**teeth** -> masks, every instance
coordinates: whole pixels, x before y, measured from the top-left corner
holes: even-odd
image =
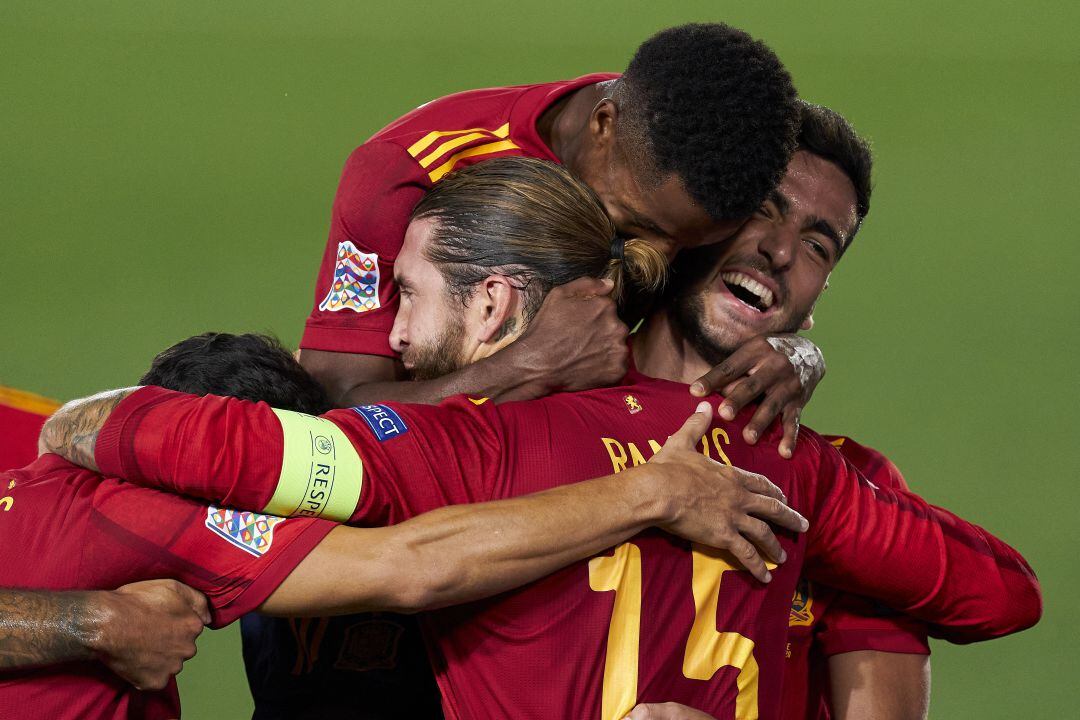
[[[763,308],[767,309],[771,307],[774,301],[774,297],[772,291],[767,287],[746,275],[740,272],[729,272],[721,274],[722,280],[729,285],[736,285],[745,289],[754,294],[758,297]]]

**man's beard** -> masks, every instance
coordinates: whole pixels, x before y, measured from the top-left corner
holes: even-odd
[[[464,319],[451,313],[450,319],[439,336],[429,343],[421,346],[411,345],[402,356],[412,366],[411,375],[413,380],[430,380],[442,377],[458,370],[462,365],[461,352],[465,330]]]
[[[722,363],[737,347],[724,347],[718,337],[713,337],[706,331],[704,323],[704,298],[707,294],[698,290],[687,293],[681,293],[672,299],[668,312],[673,323],[678,331],[704,361],[714,367]]]

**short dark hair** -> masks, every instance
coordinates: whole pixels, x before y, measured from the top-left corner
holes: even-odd
[[[154,385],[177,391],[198,395],[210,394],[264,402],[275,408],[318,415],[330,410],[330,403],[323,389],[274,337],[258,334],[205,333],[182,341],[161,352],[154,359],[149,370],[139,381],[139,385]]]
[[[849,247],[863,220],[869,212],[872,189],[872,173],[873,159],[869,143],[859,135],[850,123],[840,114],[829,108],[800,100],[801,121],[797,149],[811,153],[835,164],[846,174],[854,187],[856,198],[856,225],[848,241],[841,250],[841,255]]]
[[[766,45],[742,31],[721,23],[684,25],[660,31],[639,47],[613,93],[620,112],[616,131],[621,147],[652,185],[675,173],[691,196],[717,221],[748,217],[780,181],[794,149],[799,117],[796,91],[782,62]]]
[[[451,296],[467,302],[478,283],[493,273],[516,278],[524,291],[524,322],[529,323],[549,290],[580,277],[608,277],[614,281],[613,297],[620,300],[628,288],[652,293],[666,280],[667,260],[655,247],[640,239],[617,238],[615,226],[595,192],[560,165],[534,158],[504,157],[483,162],[453,172],[433,187],[414,208],[412,220],[430,218],[436,221],[424,256],[439,268]]]

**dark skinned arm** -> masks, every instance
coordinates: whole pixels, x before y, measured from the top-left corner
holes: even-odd
[[[130,584],[113,591],[84,591],[64,592],[0,589],[0,671],[30,669],[77,661],[98,660],[139,689],[161,690],[196,651],[195,640],[210,619],[205,598],[195,590],[173,580],[155,580]]]
[[[830,656],[829,661],[830,695],[834,720],[925,720],[928,714],[930,691],[930,660],[929,655],[880,652],[876,651],[857,651]]]

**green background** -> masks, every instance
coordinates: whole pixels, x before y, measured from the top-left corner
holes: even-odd
[[[427,100],[456,90],[567,78],[593,71],[622,69],[637,44],[660,27],[692,20],[726,20],[767,41],[788,64],[804,97],[841,110],[873,141],[877,156],[875,208],[819,307],[813,338],[826,352],[830,371],[806,417],[818,429],[848,433],[889,453],[923,495],[979,521],[1026,552],[1043,583],[1047,610],[1040,626],[1016,637],[964,648],[935,644],[932,718],[1072,717],[1078,700],[1076,655],[1080,569],[1075,542],[1077,505],[1080,296],[1075,285],[1080,239],[1068,208],[1077,204],[1078,14],[1075,3],[779,3],[547,3],[181,2],[6,2],[0,5],[0,338],[0,382],[63,399],[134,381],[157,349],[207,329],[272,331],[296,344],[309,308],[338,174],[348,152],[386,122]],[[187,718],[239,718],[250,712],[234,630],[204,634],[199,655],[180,676]]]

